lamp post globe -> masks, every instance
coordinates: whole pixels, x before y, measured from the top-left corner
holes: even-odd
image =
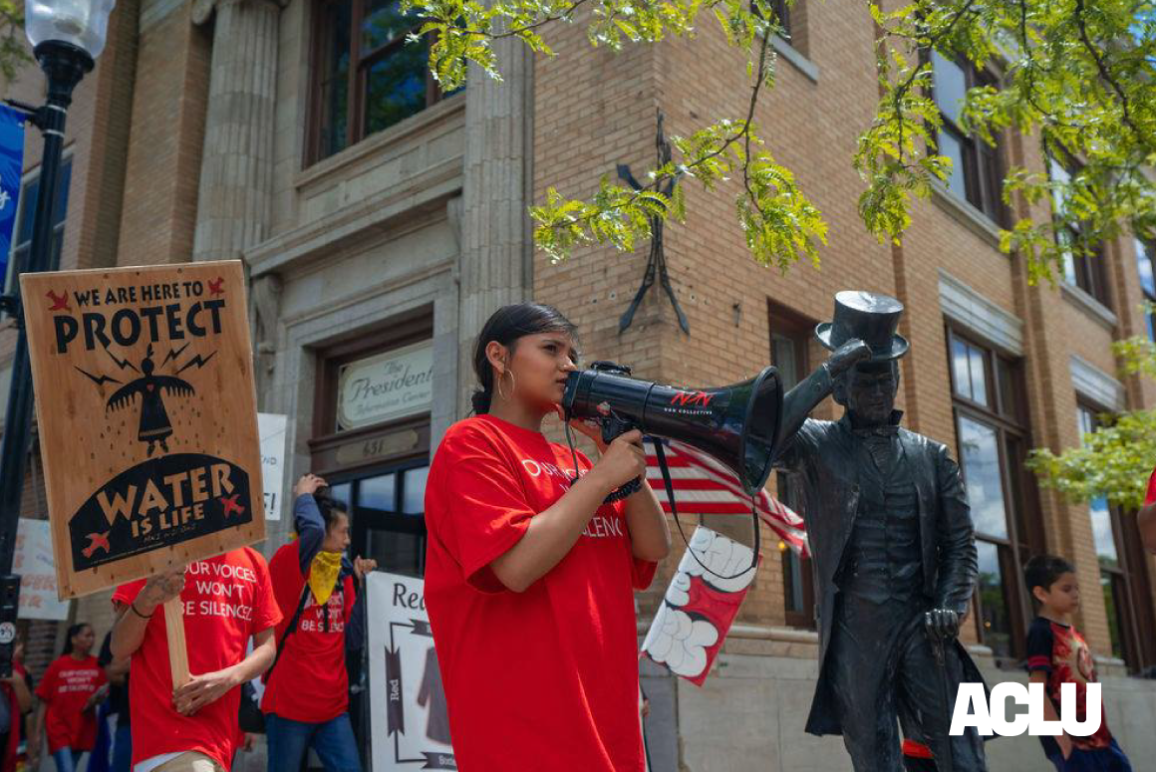
[[[91,69],[92,63],[102,52],[106,44],[109,17],[115,5],[115,0],[26,0],[25,22],[27,36],[37,54],[37,59],[41,60],[40,47],[55,44],[66,44],[79,50],[77,54],[83,53],[89,59],[87,69]]]

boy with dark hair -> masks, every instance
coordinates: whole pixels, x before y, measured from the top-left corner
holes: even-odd
[[[1025,567],[1025,578],[1030,592],[1038,607],[1038,612],[1029,629],[1027,640],[1027,667],[1032,683],[1043,683],[1049,699],[1045,703],[1045,719],[1058,720],[1061,684],[1074,683],[1076,687],[1078,720],[1085,720],[1087,684],[1097,681],[1092,653],[1083,637],[1072,625],[1072,615],[1079,605],[1079,586],[1073,565],[1063,558],[1051,555],[1038,555],[1029,560]],[[1060,772],[1131,772],[1132,766],[1110,733],[1105,717],[1098,731],[1088,737],[1073,737],[1063,733],[1054,737],[1040,736],[1046,756]]]

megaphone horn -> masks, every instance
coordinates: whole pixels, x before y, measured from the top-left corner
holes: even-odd
[[[608,442],[625,431],[639,429],[645,434],[682,442],[714,458],[734,473],[747,495],[753,495],[764,486],[770,473],[782,409],[783,387],[775,367],[766,367],[755,377],[740,383],[714,389],[684,389],[631,378],[629,369],[612,363],[596,362],[587,370],[572,372],[568,377],[563,404],[567,419],[596,419],[602,424],[604,441]]]

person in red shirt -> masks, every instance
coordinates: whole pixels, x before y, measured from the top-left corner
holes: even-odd
[[[119,616],[112,633],[111,650],[114,661],[131,658],[130,703],[134,772],[226,772],[243,737],[238,725],[241,685],[265,672],[275,656],[274,628],[281,620],[264,557],[254,549],[245,547],[119,587],[112,599]],[[181,602],[191,681],[174,691],[162,604],[178,596]],[[251,654],[245,655],[250,636],[254,644]]]
[[[670,534],[660,507],[648,484],[624,500],[604,504],[607,495],[637,476],[645,480],[646,464],[639,431],[628,432],[604,447],[594,426],[576,425],[599,444],[599,463],[547,440],[540,430],[543,418],[559,410],[568,373],[576,369],[575,327],[555,309],[535,303],[500,308],[486,323],[477,342],[473,364],[482,388],[473,396],[476,415],[450,427],[433,459],[426,490],[425,515],[428,532],[425,598],[445,690],[455,764],[466,772],[526,771],[643,772],[645,763],[638,711],[639,687],[637,633],[632,588],[646,588],[670,547]]]
[[[280,548],[269,563],[273,586],[283,619],[276,629],[278,656],[265,677],[265,690],[261,707],[266,716],[269,772],[299,769],[308,749],[312,747],[328,772],[361,772],[360,759],[348,712],[348,677],[345,661],[346,652],[363,649],[365,618],[364,596],[357,593],[366,572],[376,568],[376,562],[359,558],[351,563],[343,556],[350,543],[350,519],[343,505],[318,490],[327,484],[321,477],[307,473],[294,487],[296,540]]]
[[[0,772],[16,772],[21,753],[21,743],[25,716],[31,711],[33,704],[33,695],[28,674],[23,665],[23,642],[19,639],[14,645],[12,657],[12,675],[7,678],[0,678],[0,714],[7,715],[7,721],[0,717],[0,754]]]
[[[102,688],[108,680],[91,651],[95,643],[94,631],[90,625],[82,623],[71,626],[67,633],[67,651],[50,665],[36,690],[41,702],[37,715],[35,737],[47,736],[49,751],[55,761],[57,772],[75,772],[84,753],[92,750],[96,743],[97,724],[95,707],[104,694]]]
[[[1156,470],[1155,468],[1150,477],[1145,501],[1143,506],[1137,514],[1137,523],[1143,545],[1148,552],[1156,554]]]

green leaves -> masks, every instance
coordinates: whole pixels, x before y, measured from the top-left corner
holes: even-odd
[[[530,214],[535,223],[534,235],[535,243],[555,262],[563,260],[578,246],[609,243],[621,251],[632,252],[638,239],[649,238],[651,234],[650,223],[652,217],[666,218],[673,208],[672,199],[652,190],[637,191],[611,184],[605,175],[600,182],[598,191],[590,201],[565,199],[553,186],[547,191],[547,200],[544,205],[531,207]]]
[[[877,50],[877,68],[882,95],[873,124],[859,136],[853,164],[867,186],[859,198],[859,212],[869,231],[883,241],[889,238],[897,244],[910,223],[909,209],[912,195],[922,198],[930,196],[932,179],[947,181],[951,166],[950,159],[935,154],[935,132],[942,124],[938,108],[925,91],[930,85],[932,72],[929,64],[911,61],[900,51],[879,46]],[[885,16],[876,10],[877,19],[888,19],[895,14]]]
[[[884,92],[874,124],[862,136],[855,162],[868,185],[859,207],[869,228],[879,236],[897,238],[908,225],[906,190],[920,192],[937,171],[924,165],[941,120],[936,105],[911,100],[912,91],[926,95],[931,84],[923,71],[893,53],[936,49],[944,58],[1000,71],[1000,86],[983,85],[969,89],[961,114],[962,128],[992,145],[1013,130],[1051,156],[1079,169],[1069,180],[1053,180],[1035,170],[1008,165],[1002,197],[1013,210],[1014,222],[1002,235],[1000,247],[1027,260],[1031,280],[1050,279],[1067,255],[1096,254],[1098,243],[1118,237],[1128,222],[1141,233],[1156,236],[1156,197],[1147,171],[1156,155],[1156,98],[1150,85],[1155,74],[1156,32],[1148,20],[1154,3],[1119,0],[1005,0],[993,3],[970,0],[919,0],[888,14],[873,6],[873,17],[884,32],[879,47],[880,84]],[[933,134],[912,144],[902,142],[921,119]],[[1047,213],[1027,209],[1046,198],[1058,203]],[[1078,229],[1081,238],[1065,241],[1061,234]]]
[[[12,0],[0,0],[0,74],[8,83],[13,81],[21,68],[33,60],[27,50],[27,44],[24,33],[24,3]]]
[[[723,119],[684,138],[675,138],[676,160],[649,171],[647,188],[639,192],[602,180],[590,199],[570,199],[551,187],[545,202],[530,208],[536,244],[554,261],[566,259],[576,247],[607,243],[622,251],[632,251],[639,240],[649,238],[653,220],[684,220],[686,211],[685,184],[693,179],[710,192],[721,187],[734,189],[736,213],[754,259],[785,269],[804,257],[818,264],[818,245],[826,241],[826,226],[819,213],[801,191],[792,173],[765,151],[751,121],[760,89],[773,86],[774,61],[768,36],[782,31],[767,0],[503,0],[489,4],[459,0],[403,0],[405,9],[418,13],[426,20],[419,33],[430,36],[430,69],[445,91],[463,84],[469,61],[478,64],[490,77],[501,78],[490,43],[502,37],[517,37],[537,53],[554,55],[538,32],[549,23],[572,23],[582,14],[590,44],[618,49],[627,44],[660,42],[670,36],[694,36],[697,17],[706,9],[716,18],[731,45],[748,50],[747,74],[753,95],[745,120]],[[670,189],[669,197],[658,191]]]
[[[1085,502],[1098,497],[1106,497],[1113,504],[1134,510],[1142,505],[1146,493],[1147,481],[1156,462],[1156,410],[1138,410],[1102,418],[1107,425],[1095,432],[1084,436],[1082,446],[1055,454],[1047,449],[1036,449],[1026,465],[1040,477],[1042,484],[1055,489],[1072,501]],[[1114,343],[1113,350],[1120,362],[1122,374],[1156,377],[1156,345],[1149,338],[1138,336]],[[1156,307],[1147,302],[1142,310],[1148,315],[1156,311]]]
[[[1099,497],[1106,497],[1111,504],[1134,510],[1142,505],[1156,454],[1156,411],[1142,410],[1123,414],[1114,423],[1084,437],[1083,445],[1057,455],[1046,449],[1034,450],[1026,465],[1039,476],[1043,485],[1058,490],[1067,500],[1086,502]]]
[[[1067,256],[1096,255],[1098,244],[1130,227],[1141,236],[1156,237],[1156,129],[1156,25],[1152,0],[913,0],[888,12],[871,0],[848,8],[865,9],[878,29],[876,68],[880,95],[874,119],[861,132],[851,161],[864,183],[857,207],[866,227],[882,241],[898,241],[911,225],[910,206],[952,175],[951,162],[937,152],[943,117],[933,97],[932,49],[946,60],[995,73],[999,81],[971,87],[958,111],[956,129],[974,136],[976,142],[1006,146],[1012,132],[1028,150],[1006,165],[1002,193],[1010,218],[1000,237],[1001,248],[1026,260],[1031,281],[1052,280]],[[420,0],[403,0],[406,8],[424,18],[421,33],[430,36],[430,68],[446,91],[462,85],[469,62],[476,62],[489,77],[501,78],[491,45],[495,39],[515,37],[537,54],[555,55],[541,34],[552,24],[583,24],[590,45],[614,49],[695,35],[704,13],[716,20],[730,45],[747,51],[746,74],[753,93],[747,117],[720,118],[678,141],[675,162],[652,170],[646,195],[603,181],[592,196],[578,201],[555,189],[533,212],[537,244],[555,259],[564,259],[576,246],[605,243],[627,250],[649,235],[650,217],[683,219],[686,185],[695,180],[704,190],[735,196],[735,212],[755,260],[784,269],[803,258],[816,262],[826,226],[791,174],[764,148],[752,123],[761,88],[773,88],[775,57],[768,49],[769,36],[783,32],[767,0]],[[1051,179],[1041,171],[1038,149],[1076,169],[1069,179]],[[656,192],[676,179],[670,201]]]
[[[673,137],[672,144],[681,158],[649,172],[650,185],[640,192],[611,184],[605,176],[591,201],[567,199],[551,187],[544,205],[532,207],[530,213],[535,223],[534,242],[555,262],[566,258],[575,247],[593,244],[610,244],[622,251],[632,251],[636,242],[651,236],[651,218],[685,220],[685,186],[692,178],[710,192],[723,185],[741,188],[735,193],[737,214],[752,256],[763,265],[774,265],[784,270],[804,257],[817,264],[819,259],[817,243],[826,243],[826,226],[820,214],[800,190],[791,172],[773,160],[769,152],[758,149],[762,144],[752,124],[723,120],[686,138]],[[673,188],[669,197],[656,191],[673,181]]]

